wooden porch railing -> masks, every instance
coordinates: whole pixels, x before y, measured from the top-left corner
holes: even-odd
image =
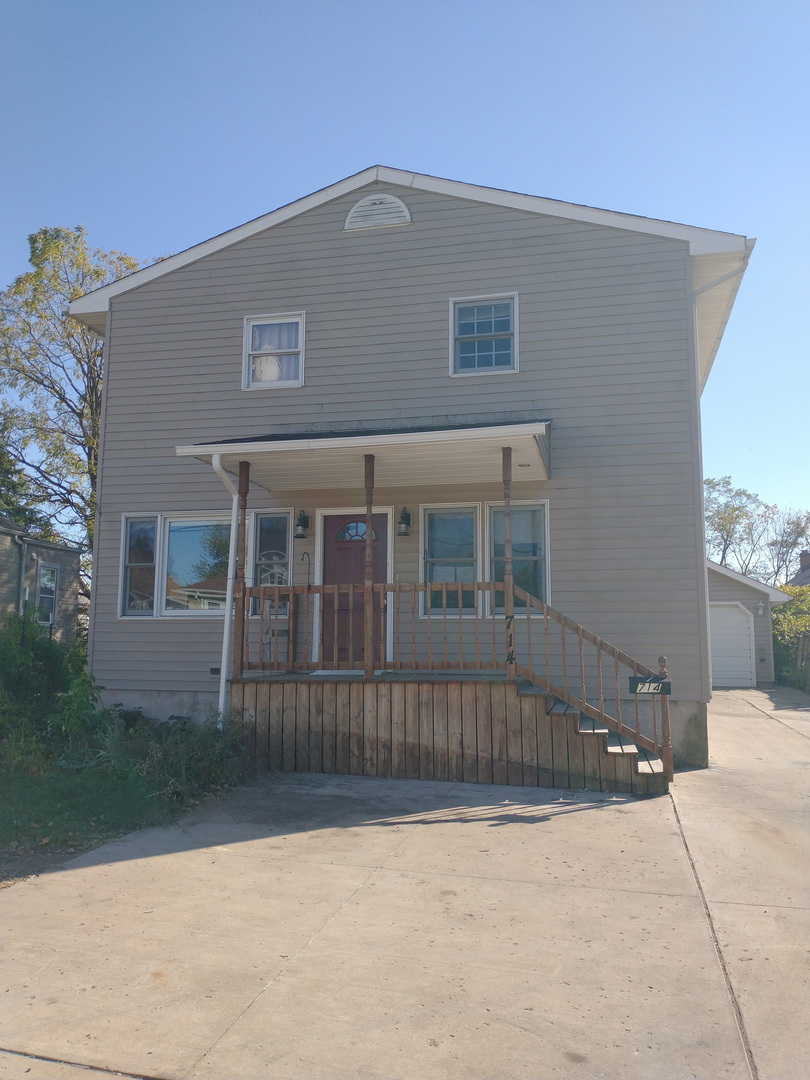
[[[375,671],[506,671],[508,679],[519,676],[598,723],[660,757],[670,778],[672,774],[672,749],[667,695],[630,695],[629,676],[657,681],[661,675],[568,617],[515,586],[516,615],[506,615],[504,583],[476,582],[468,583],[386,583],[373,585],[371,603],[366,605],[363,585],[268,586],[246,588],[243,636],[241,669],[234,672],[306,672],[315,668]],[[365,649],[369,640],[373,642],[373,663],[366,663]],[[372,612],[373,631],[366,637],[366,611]]]

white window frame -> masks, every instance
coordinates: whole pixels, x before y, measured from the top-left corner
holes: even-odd
[[[475,581],[483,581],[481,559],[483,547],[482,542],[482,503],[465,501],[458,503],[447,502],[433,503],[424,503],[420,505],[419,564],[419,582],[426,585],[427,518],[428,512],[446,510],[452,511],[463,510],[471,510],[474,516],[475,566]],[[420,592],[419,619],[443,618],[442,612],[431,612],[427,610],[426,593]],[[461,619],[482,617],[481,596],[479,595],[476,602],[476,608],[466,612],[462,609]],[[458,613],[454,610],[453,619],[459,618]]]
[[[294,312],[244,317],[243,341],[242,389],[248,391],[268,391],[304,386],[305,334],[305,312]],[[294,380],[282,380],[264,383],[252,383],[250,341],[253,326],[259,324],[290,323],[297,322],[299,326],[299,367],[298,378]]]
[[[230,528],[232,518],[220,510],[211,512],[179,512],[160,516],[159,546],[156,556],[156,602],[155,606],[158,611],[158,617],[171,619],[200,617],[205,618],[222,618],[225,612],[225,603],[219,608],[183,610],[175,610],[167,609],[167,589],[169,534],[170,526],[175,523],[192,523],[217,525],[224,524]]]
[[[277,508],[269,507],[250,511],[248,517],[248,533],[246,579],[249,586],[255,586],[255,554],[257,542],[259,518],[266,516],[287,517],[287,544],[288,574],[289,584],[293,584],[293,549],[294,541],[293,526],[294,508],[290,507]],[[249,612],[249,618],[260,618],[260,612]],[[286,610],[282,610],[278,616],[285,619],[288,614]],[[282,608],[286,609],[286,603]]]
[[[154,512],[126,514],[122,515],[120,552],[119,561],[119,586],[117,612],[119,618],[130,620],[146,620],[156,617],[156,608],[158,581],[158,562],[160,523],[160,515]],[[125,582],[127,565],[126,561],[128,547],[127,542],[129,522],[136,520],[155,520],[155,559],[154,563],[155,577],[152,609],[138,613],[133,611],[125,611]]]
[[[54,626],[57,621],[57,617],[59,590],[59,565],[40,561],[39,560],[37,570],[37,583],[36,604],[37,620],[41,625],[48,626]],[[42,584],[42,574],[44,570],[52,570],[54,574],[53,609],[51,620],[44,620],[39,618],[41,592]]]
[[[451,378],[463,378],[481,376],[510,375],[519,372],[519,332],[518,291],[501,294],[488,294],[470,297],[449,298],[449,342],[450,346],[449,365],[449,374]],[[508,368],[477,369],[470,371],[456,371],[456,307],[466,304],[495,303],[510,300],[513,307],[513,327],[512,331],[513,349],[513,365]]]
[[[134,512],[122,514],[119,564],[118,607],[118,618],[130,622],[148,623],[150,619],[222,618],[225,613],[225,604],[220,608],[185,610],[166,610],[166,580],[168,564],[168,541],[169,525],[174,522],[231,525],[230,515],[221,509],[216,510],[182,511],[165,514],[153,511]],[[124,610],[124,588],[128,521],[155,519],[155,591],[152,611],[137,615]]]
[[[545,556],[544,561],[546,597],[541,599],[547,606],[551,606],[551,583],[549,541],[550,536],[549,521],[549,499],[530,499],[528,500],[511,500],[510,507],[544,508],[544,518],[543,539]],[[505,504],[503,500],[494,500],[485,502],[486,528],[486,580],[490,580],[490,576],[493,559],[493,531],[491,527],[492,509],[504,510]],[[491,598],[487,598],[486,611],[486,616],[491,617],[493,613]],[[518,608],[515,612],[516,617],[525,617],[526,611]],[[532,611],[531,618],[543,617],[541,612]],[[496,617],[503,617],[500,612]]]

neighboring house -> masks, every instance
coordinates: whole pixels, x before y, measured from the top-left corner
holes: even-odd
[[[810,586],[810,551],[804,550],[799,553],[800,562],[799,569],[786,583],[792,586]]]
[[[668,704],[676,759],[707,765],[706,705],[710,696],[708,608],[703,531],[699,396],[712,366],[753,242],[746,237],[374,167],[74,301],[70,314],[105,337],[104,413],[90,638],[90,666],[111,700],[142,706],[150,715],[201,714],[227,699],[248,725],[261,760],[282,767],[621,788],[627,735],[641,701],[638,747],[661,750]],[[670,661],[672,699],[631,696],[629,678],[657,675],[659,654]]]
[[[712,688],[771,686],[774,681],[774,667],[771,613],[772,606],[787,602],[791,598],[779,590],[707,559],[711,642]]]
[[[76,548],[35,539],[6,515],[0,513],[0,611],[21,614],[34,610],[40,623],[51,627],[54,637],[66,642],[75,640],[79,602],[80,578],[80,551]]]

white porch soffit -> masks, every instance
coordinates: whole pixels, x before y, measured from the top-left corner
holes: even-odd
[[[375,489],[445,484],[501,483],[502,479],[502,446],[512,446],[513,481],[549,479],[548,422],[539,422],[373,434],[359,434],[252,439],[241,443],[223,442],[176,447],[177,455],[210,463],[215,455],[219,455],[224,470],[237,475],[240,460],[251,462],[250,480],[269,491],[300,491],[306,489],[328,489],[363,488],[365,454],[375,455]]]

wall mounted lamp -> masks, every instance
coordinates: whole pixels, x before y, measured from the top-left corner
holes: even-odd
[[[757,611],[759,616],[763,615],[765,611],[765,605],[763,601],[760,601],[758,605]]]
[[[399,516],[397,527],[397,535],[402,536],[408,536],[411,523],[411,515],[407,511],[404,505]]]
[[[307,537],[307,531],[310,525],[310,517],[302,510],[300,510],[297,517],[294,529],[294,537],[298,539],[302,539]]]

